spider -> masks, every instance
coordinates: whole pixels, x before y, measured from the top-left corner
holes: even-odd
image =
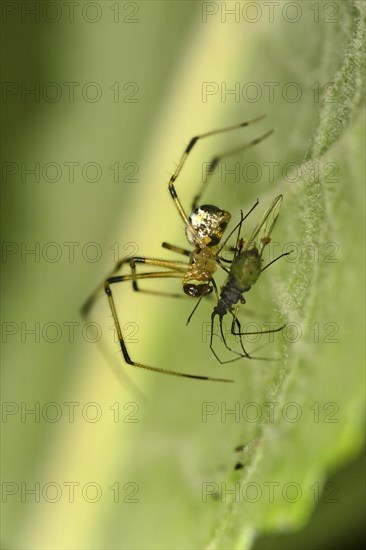
[[[122,354],[126,363],[132,366],[170,375],[194,379],[225,382],[233,382],[233,380],[184,373],[147,365],[134,360],[129,353],[124,339],[112,291],[112,286],[122,282],[131,281],[133,290],[156,295],[177,297],[188,296],[201,299],[214,291],[218,300],[219,296],[213,276],[218,266],[228,273],[228,269],[223,264],[230,261],[218,256],[228,240],[220,245],[224,233],[231,218],[231,214],[212,204],[199,204],[208,181],[221,159],[247,149],[259,143],[271,134],[272,130],[253,140],[239,147],[212,158],[209,166],[206,180],[202,182],[199,191],[193,198],[191,214],[188,216],[180,201],[174,185],[190,153],[198,141],[211,136],[248,126],[264,118],[262,116],[255,119],[195,136],[189,142],[183,153],[177,166],[168,183],[168,188],[176,209],[185,226],[185,232],[188,243],[193,246],[193,250],[188,250],[184,248],[163,242],[162,247],[188,258],[188,262],[142,257],[137,256],[127,259],[120,260],[104,283],[104,290],[107,296]],[[179,294],[143,289],[139,287],[138,282],[143,279],[166,279],[175,278],[181,279],[184,294]],[[87,318],[99,292],[99,288],[91,295],[82,308],[82,317]],[[148,272],[138,273],[136,268],[140,263],[159,269]],[[125,275],[115,275],[127,262],[132,272]]]
[[[217,360],[222,364],[230,363],[241,358],[268,360],[268,358],[254,357],[248,354],[243,345],[242,336],[246,335],[263,334],[278,332],[284,329],[285,325],[275,329],[253,332],[242,332],[240,323],[237,317],[239,307],[238,303],[245,304],[244,293],[249,291],[255,283],[262,272],[280,258],[292,252],[287,252],[280,255],[262,268],[262,256],[265,246],[271,242],[270,236],[278,217],[283,200],[282,195],[278,195],[267,209],[262,218],[255,227],[248,241],[241,240],[240,233],[242,224],[252,210],[259,204],[258,199],[246,217],[241,212],[241,221],[237,224],[238,234],[236,248],[227,279],[221,289],[220,296],[211,316],[210,348]],[[222,362],[213,347],[214,323],[216,315],[219,319],[220,332],[225,348],[239,356]],[[237,352],[228,346],[223,329],[223,317],[229,312],[232,316],[231,334],[240,337],[240,343],[243,353]],[[233,329],[236,325],[238,332]]]

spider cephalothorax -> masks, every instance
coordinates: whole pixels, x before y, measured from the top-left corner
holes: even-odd
[[[218,246],[207,246],[203,248],[197,246],[192,252],[190,256],[189,268],[183,278],[183,289],[186,294],[193,297],[201,297],[212,293],[213,289],[213,275],[217,268],[217,260]]]

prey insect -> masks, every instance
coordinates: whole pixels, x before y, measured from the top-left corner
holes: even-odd
[[[186,262],[136,256],[118,261],[110,276],[104,282],[103,287],[107,296],[119,343],[121,352],[126,363],[135,367],[166,374],[194,379],[227,382],[232,382],[232,380],[178,372],[148,365],[132,359],[125,342],[112,290],[113,285],[128,281],[132,283],[133,290],[155,295],[177,297],[188,296],[201,299],[214,291],[218,299],[218,292],[214,277],[215,270],[219,267],[229,273],[225,264],[226,260],[218,255],[222,248],[220,243],[231,217],[231,213],[211,204],[200,204],[201,198],[209,180],[221,160],[226,157],[245,150],[259,143],[272,133],[272,130],[251,141],[241,146],[214,157],[209,164],[206,180],[202,182],[199,189],[192,202],[191,214],[188,216],[179,198],[174,185],[189,155],[196,144],[201,140],[208,137],[245,127],[260,120],[265,117],[260,117],[253,120],[198,135],[192,138],[185,149],[175,170],[168,183],[169,192],[178,213],[185,226],[185,232],[188,243],[194,248],[190,250],[164,242],[162,247],[188,258]],[[150,279],[168,279],[175,278],[182,280],[183,294],[172,293],[140,288],[139,284],[141,280]],[[87,318],[98,295],[99,287],[85,303],[82,309],[82,315]],[[138,273],[137,269],[140,264],[153,267],[153,271]],[[116,275],[122,269],[125,263],[130,269],[130,274]]]
[[[239,304],[246,304],[244,293],[248,292],[258,279],[261,273],[281,257],[289,254],[289,252],[280,255],[262,268],[262,255],[266,245],[271,241],[270,236],[277,220],[283,199],[282,195],[278,195],[273,201],[259,222],[255,227],[248,241],[241,240],[240,235],[242,223],[247,216],[241,215],[241,219],[238,225],[238,235],[236,248],[227,279],[221,289],[220,296],[211,316],[210,348],[217,360],[222,364],[233,362],[244,357],[248,359],[268,359],[261,357],[254,357],[247,352],[244,346],[242,337],[246,335],[265,334],[282,331],[285,325],[275,329],[252,332],[242,332],[238,314]],[[219,324],[222,341],[227,349],[237,355],[237,357],[224,361],[219,358],[213,346],[215,316],[219,318]],[[229,313],[232,317],[231,334],[239,337],[241,352],[234,350],[228,345],[223,328],[223,317]],[[259,204],[257,200],[252,210]]]

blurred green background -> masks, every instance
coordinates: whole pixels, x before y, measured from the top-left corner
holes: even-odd
[[[364,170],[364,2],[169,2],[160,1],[106,2],[4,2],[2,8],[2,443],[2,547],[7,549],[202,548],[328,548],[356,545],[362,522],[364,471],[362,466],[364,394],[363,378]],[[249,321],[285,319],[298,327],[302,334],[294,344],[280,335],[266,352],[279,361],[218,365],[207,346],[207,328],[214,301],[203,302],[188,327],[184,326],[194,303],[133,293],[128,283],[115,291],[131,357],[154,366],[235,379],[230,385],[185,380],[132,369],[120,361],[103,292],[92,313],[97,334],[78,316],[82,303],[111,270],[117,256],[138,255],[179,259],[160,247],[163,240],[186,247],[183,227],[165,186],[187,142],[195,134],[266,114],[268,118],[248,128],[198,144],[176,185],[187,211],[202,176],[202,167],[213,155],[275,129],[275,133],[260,145],[222,165],[203,200],[229,210],[235,219],[259,197],[261,212],[280,191],[285,199],[273,237],[280,247],[289,242],[301,252],[295,261],[282,261],[263,275],[248,297]],[[179,281],[151,283],[151,288],[180,291]],[[264,413],[267,402],[278,403],[274,420]],[[249,404],[263,412],[255,419],[244,414]],[[302,488],[298,498],[286,495],[286,487]],[[240,180],[227,171],[240,166]],[[248,445],[239,456],[233,449],[240,444]],[[268,483],[277,489],[269,499]],[[258,498],[245,491],[259,488]],[[215,414],[203,417],[209,405]],[[239,459],[245,468],[233,470]],[[105,353],[94,340],[100,337]]]

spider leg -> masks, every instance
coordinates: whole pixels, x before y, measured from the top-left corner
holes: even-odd
[[[191,256],[192,252],[188,250],[178,246],[165,242],[163,242],[162,245],[163,248],[167,249],[182,255],[189,257]]]
[[[137,263],[143,263],[154,266],[160,267],[164,267],[170,270],[181,273],[173,276],[178,277],[183,277],[183,273],[187,270],[187,265],[180,262],[175,262],[156,259],[150,259],[138,257],[133,257],[131,258],[125,258],[118,261],[112,271],[107,278],[111,278],[122,268],[124,264],[128,264],[130,266],[132,273],[129,280],[131,279],[134,290],[141,291],[137,285],[137,278],[142,278],[144,277],[134,275],[136,270],[135,265]],[[83,305],[81,309],[81,315],[83,318],[87,318],[97,299],[101,290],[103,289],[104,283],[101,283],[89,297]],[[145,291],[146,293],[165,295],[170,293],[160,293],[156,291]]]
[[[261,136],[239,147],[231,149],[227,151],[220,155],[213,157],[208,165],[208,169],[206,173],[206,178],[204,178],[199,191],[195,196],[193,200],[192,209],[193,211],[197,207],[206,188],[212,176],[215,172],[217,166],[224,158],[229,157],[238,153],[243,152],[252,147],[258,144],[272,134],[274,130],[270,130]],[[263,116],[256,119],[250,121],[246,123],[235,126],[232,129],[248,125],[252,123],[261,120]]]
[[[169,276],[173,278],[183,278],[184,274],[187,270],[187,264],[179,262],[168,261],[152,258],[134,257],[130,259],[131,277],[133,289],[134,291],[159,296],[167,296],[177,298],[185,298],[188,296],[181,292],[179,293],[175,293],[163,291],[158,291],[145,289],[141,289],[138,285],[138,279],[147,278],[151,278],[151,276],[147,277],[144,277],[145,273],[137,273],[136,264],[140,263],[157,267],[162,267],[170,270],[166,272],[154,272],[154,278],[165,278]]]
[[[195,233],[193,228],[183,207],[177,194],[174,184],[175,181],[179,175],[186,161],[188,156],[198,141],[210,136],[226,132],[243,127],[247,126],[264,118],[263,116],[255,119],[231,126],[201,134],[193,137],[189,142],[184,151],[177,166],[168,183],[168,188],[171,196],[179,213],[186,226],[190,227],[191,231]],[[193,201],[193,210],[198,202],[206,185],[204,181],[201,187],[201,189],[195,197]],[[258,141],[254,140],[253,145]],[[214,168],[216,166],[217,162],[213,167]],[[264,140],[264,137],[260,138]]]
[[[85,319],[87,318],[94,305],[96,301],[99,296],[99,292],[103,289],[104,282],[102,282],[92,293],[87,299],[82,306],[80,312],[82,317]],[[108,277],[112,277],[116,273],[122,268],[123,264],[129,264],[131,258],[123,258],[116,263],[113,269],[110,273]]]
[[[197,375],[178,372],[178,371],[163,369],[147,365],[134,361],[131,357],[127,349],[123,336],[113,296],[111,286],[131,279],[132,275],[127,275],[125,276],[116,276],[107,279],[104,284],[105,291],[107,295],[117,334],[122,354],[126,363],[132,366],[152,371],[175,376],[201,380],[227,382],[232,382],[232,380]],[[151,272],[149,273],[143,273],[138,275],[138,278],[167,278],[176,276],[173,272]]]

